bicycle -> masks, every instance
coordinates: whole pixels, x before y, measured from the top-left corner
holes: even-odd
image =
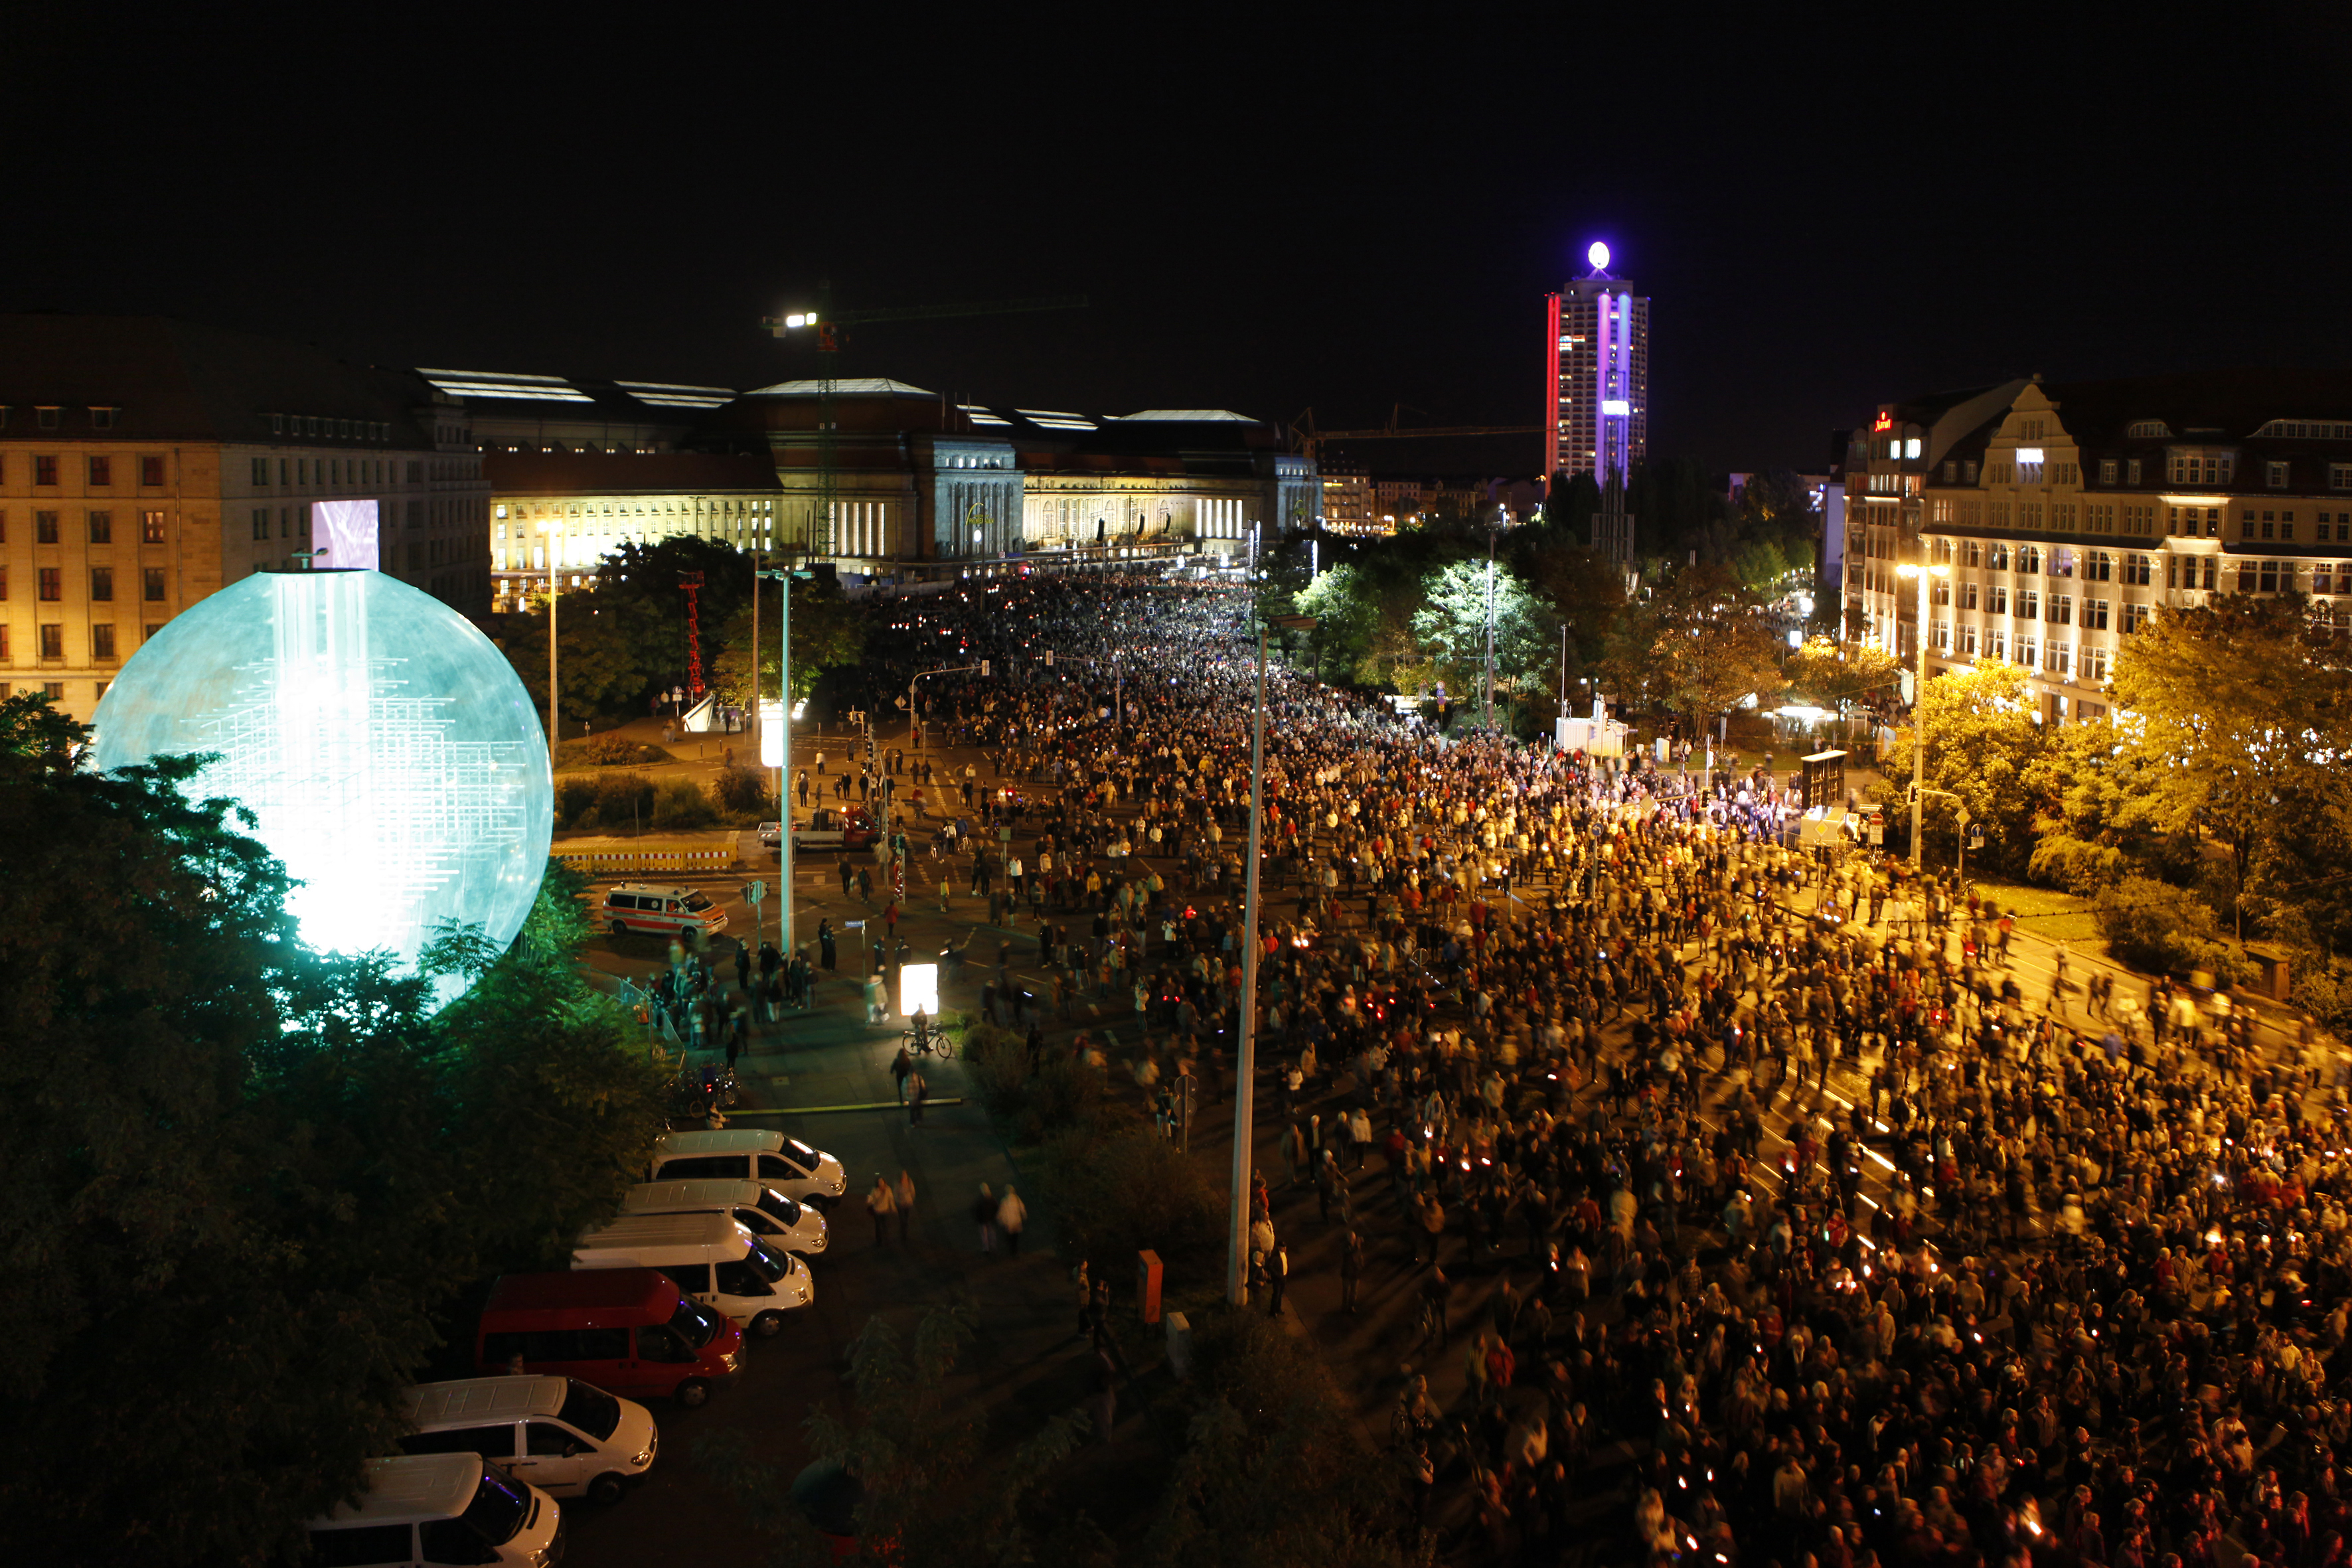
[[[919,1029],[911,1028],[902,1032],[902,1042],[910,1054],[917,1057],[934,1055],[943,1059],[951,1059],[954,1055],[954,1043],[942,1027],[932,1026]]]

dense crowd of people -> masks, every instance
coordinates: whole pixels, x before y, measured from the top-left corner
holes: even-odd
[[[1558,1561],[1613,1494],[1631,1557],[1730,1563],[2346,1563],[2352,1494],[2336,1462],[2347,1439],[2346,1140],[2337,1109],[2316,1111],[2317,1041],[2266,1056],[2249,1010],[2047,952],[2047,977],[2027,979],[2001,913],[1961,889],[1856,852],[1798,847],[1773,780],[1603,762],[1489,735],[1448,736],[1381,701],[1296,678],[1276,659],[1265,679],[1256,1044],[1282,1165],[1259,1176],[1253,1267],[1277,1304],[1310,1194],[1349,1310],[1364,1280],[1414,1269],[1420,1359],[1465,1351],[1465,1393],[1443,1405],[1418,1376],[1399,1397],[1393,1436],[1413,1519],[1455,1519],[1506,1560]],[[1114,1004],[1076,1047],[1171,1112],[1169,1085],[1192,1076],[1217,1100],[1239,1035],[1257,640],[1236,589],[1013,581],[901,602],[914,645],[991,660],[991,679],[918,698],[929,741],[981,747],[995,774],[952,780],[908,855],[918,885],[942,858],[1034,938],[1045,991],[1014,979],[1007,943],[983,1006],[1032,1036],[1078,995]],[[962,814],[1020,826],[1013,839],[938,833]],[[1492,1282],[1469,1323],[1454,1273]]]

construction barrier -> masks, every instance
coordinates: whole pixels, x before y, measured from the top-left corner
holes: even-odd
[[[642,873],[689,874],[723,872],[742,868],[742,863],[732,846],[727,844],[646,841],[555,845],[551,853],[568,866],[592,878]]]

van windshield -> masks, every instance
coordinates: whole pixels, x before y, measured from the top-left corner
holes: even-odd
[[[762,1187],[758,1204],[759,1208],[779,1221],[788,1229],[795,1227],[800,1220],[801,1205],[791,1198],[770,1188]]]
[[[691,1299],[683,1299],[668,1325],[698,1351],[708,1344],[720,1331],[723,1320],[719,1316]]]
[[[795,1156],[795,1163],[801,1165],[803,1169],[813,1171],[821,1162],[822,1157],[817,1151],[796,1139],[786,1138],[786,1144]]]
[[[711,900],[699,891],[689,893],[683,902],[688,911],[700,912],[712,908]]]
[[[601,1440],[609,1439],[617,1428],[621,1413],[619,1401],[613,1395],[591,1384],[573,1380],[569,1383],[565,1398],[559,1413],[559,1419],[578,1430]]]
[[[783,1258],[759,1240],[753,1239],[748,1242],[746,1262],[769,1283],[772,1285],[784,1278],[790,1271],[790,1264]]]
[[[529,1517],[531,1508],[528,1492],[503,1473],[486,1464],[476,1495],[461,1514],[462,1521],[486,1542],[501,1546],[521,1531]]]

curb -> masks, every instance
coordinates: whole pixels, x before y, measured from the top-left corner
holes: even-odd
[[[816,1114],[876,1110],[905,1110],[908,1107],[903,1101],[878,1102],[824,1106],[732,1109],[725,1111],[730,1122],[739,1118],[774,1115]],[[926,1099],[926,1107],[960,1106],[966,1103],[966,1097],[940,1097]]]

